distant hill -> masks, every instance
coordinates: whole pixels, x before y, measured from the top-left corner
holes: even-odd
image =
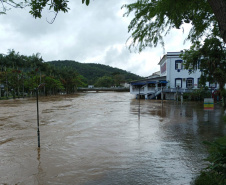
[[[63,61],[57,60],[59,61],[49,61],[48,63],[55,66],[57,68],[61,68],[68,67],[74,70],[78,73],[83,76],[87,79],[87,83],[92,84],[94,84],[97,80],[99,78],[104,76],[108,76],[111,77],[118,74],[123,76],[126,82],[142,79],[140,78],[143,78],[139,76],[130,72],[117,68],[116,68],[101,64],[87,63],[80,63],[75,61],[67,60]]]

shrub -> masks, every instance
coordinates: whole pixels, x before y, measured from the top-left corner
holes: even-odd
[[[193,184],[196,185],[220,185],[217,180],[216,175],[210,172],[202,171],[200,174],[195,180]]]
[[[224,137],[215,142],[209,143],[211,142],[206,142],[204,143],[210,146],[209,153],[210,153],[208,158],[207,159],[210,163],[208,167],[206,168],[211,171],[209,172],[215,173],[217,179],[220,184],[226,184],[226,137]]]
[[[209,163],[208,167],[202,171],[201,170],[201,174],[195,179],[194,184],[197,185],[225,185],[226,183],[226,136],[223,137],[214,142],[205,142],[203,143],[209,146],[208,150],[209,154],[208,158],[206,159]]]
[[[210,91],[205,89],[201,89],[203,88],[199,89],[195,89],[190,93],[185,93],[184,92],[183,97],[186,101],[186,99],[188,100],[195,101],[200,100],[198,101],[205,100],[203,99],[211,96],[211,95]]]

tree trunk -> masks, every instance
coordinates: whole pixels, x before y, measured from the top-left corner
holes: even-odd
[[[223,107],[226,107],[226,89],[224,89],[225,83],[219,83],[219,87],[220,93],[222,97],[222,101]]]
[[[208,2],[210,5],[212,9],[217,21],[219,26],[220,34],[221,38],[223,38],[223,39],[226,44],[226,0],[208,0]]]
[[[224,108],[226,108],[226,97],[223,96],[222,99],[222,103]]]

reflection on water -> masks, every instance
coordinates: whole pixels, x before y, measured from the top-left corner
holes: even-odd
[[[202,140],[211,140],[225,134],[226,128],[221,119],[223,111],[217,104],[214,111],[208,112],[203,110],[203,104],[195,102],[181,104],[173,101],[164,101],[162,106],[161,101],[153,100],[137,100],[128,93],[108,93],[86,93],[74,96],[63,96],[41,97],[39,105],[40,111],[40,123],[41,149],[37,149],[37,136],[36,103],[35,99],[27,99],[0,101],[0,184],[76,184],[87,185],[100,184],[104,185],[117,184],[135,184],[189,184],[196,173],[206,164],[202,160],[206,155],[206,150],[202,144]]]

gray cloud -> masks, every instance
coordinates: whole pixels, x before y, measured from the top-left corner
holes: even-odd
[[[69,5],[70,9],[68,13],[59,13],[54,23],[49,25],[46,20],[46,19],[50,21],[53,17],[55,15],[47,10],[43,12],[43,19],[35,19],[28,13],[29,9],[22,10],[18,9],[13,9],[6,14],[8,15],[0,15],[0,42],[1,44],[0,53],[6,53],[8,49],[14,49],[22,54],[29,55],[39,52],[45,61],[54,60],[65,60],[63,59],[75,60],[81,62],[90,62],[106,64],[114,67],[118,67],[142,76],[147,76],[159,69],[157,64],[163,53],[161,47],[148,49],[140,54],[136,53],[131,53],[125,46],[126,41],[129,36],[127,28],[132,17],[126,18],[121,16],[125,10],[121,10],[121,6],[127,2],[131,3],[131,0],[118,0],[120,1],[110,0],[106,1],[100,0],[91,1],[90,6],[86,6],[79,1],[70,1]],[[170,48],[170,51],[177,51],[183,49],[181,36],[176,33],[167,37],[166,49]]]

